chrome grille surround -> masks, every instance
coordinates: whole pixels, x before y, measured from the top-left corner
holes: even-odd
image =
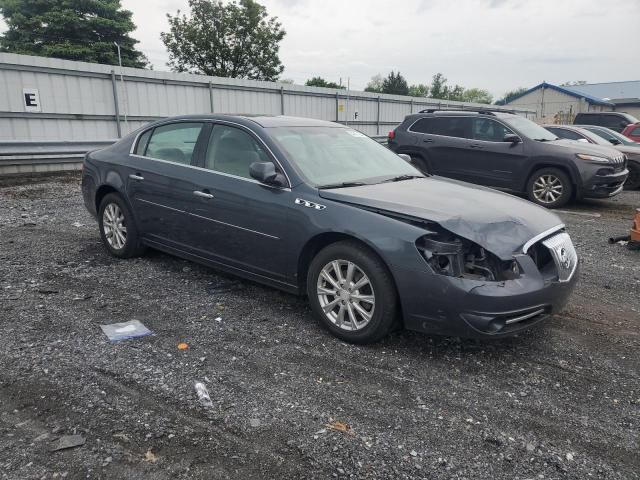
[[[559,282],[567,282],[571,279],[578,265],[578,258],[577,253],[567,232],[560,232],[546,239],[541,243],[548,249],[552,256],[557,269]]]

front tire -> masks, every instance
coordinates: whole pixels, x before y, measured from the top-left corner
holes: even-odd
[[[630,160],[627,165],[629,171],[629,175],[623,187],[627,190],[637,190],[640,186],[640,163],[635,162]]]
[[[133,216],[129,207],[122,197],[116,193],[110,193],[105,196],[100,203],[98,211],[98,222],[102,241],[106,249],[113,255],[120,258],[130,258],[140,255],[144,249],[140,243],[138,230]]]
[[[527,194],[529,199],[535,203],[550,209],[562,207],[570,201],[573,195],[574,188],[568,175],[562,170],[555,168],[542,168],[534,173],[530,178],[527,184]]]
[[[390,273],[380,258],[366,247],[354,241],[342,241],[328,246],[319,252],[311,263],[307,277],[307,293],[312,310],[321,324],[337,337],[350,343],[365,344],[376,342],[388,334],[397,319],[398,309],[398,300],[394,282]]]

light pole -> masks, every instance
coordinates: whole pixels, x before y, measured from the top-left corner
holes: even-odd
[[[123,71],[121,57],[121,52],[120,47],[118,43],[114,41],[113,42],[117,49],[120,71],[120,77],[125,99],[124,111],[124,115],[125,129],[128,134],[128,122],[127,118],[128,108],[128,96],[126,86],[124,82],[123,75]]]

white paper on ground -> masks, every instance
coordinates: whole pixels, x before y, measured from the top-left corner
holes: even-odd
[[[121,341],[145,336],[152,335],[152,332],[148,329],[138,320],[132,320],[132,321],[99,326],[112,343],[116,343]]]

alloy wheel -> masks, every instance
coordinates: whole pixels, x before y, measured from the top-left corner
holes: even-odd
[[[108,244],[114,249],[119,250],[125,247],[127,239],[127,229],[125,221],[125,217],[122,211],[118,205],[114,203],[109,203],[104,209],[102,221],[103,225],[103,231]]]
[[[544,174],[537,178],[533,185],[533,195],[540,203],[549,204],[556,202],[563,194],[563,185],[561,180],[557,176],[550,174]]]
[[[371,281],[361,268],[351,261],[343,260],[334,260],[322,267],[317,282],[317,294],[320,305],[325,315],[333,324],[342,329],[348,331],[360,330],[368,325],[373,316],[375,308],[375,294]]]

